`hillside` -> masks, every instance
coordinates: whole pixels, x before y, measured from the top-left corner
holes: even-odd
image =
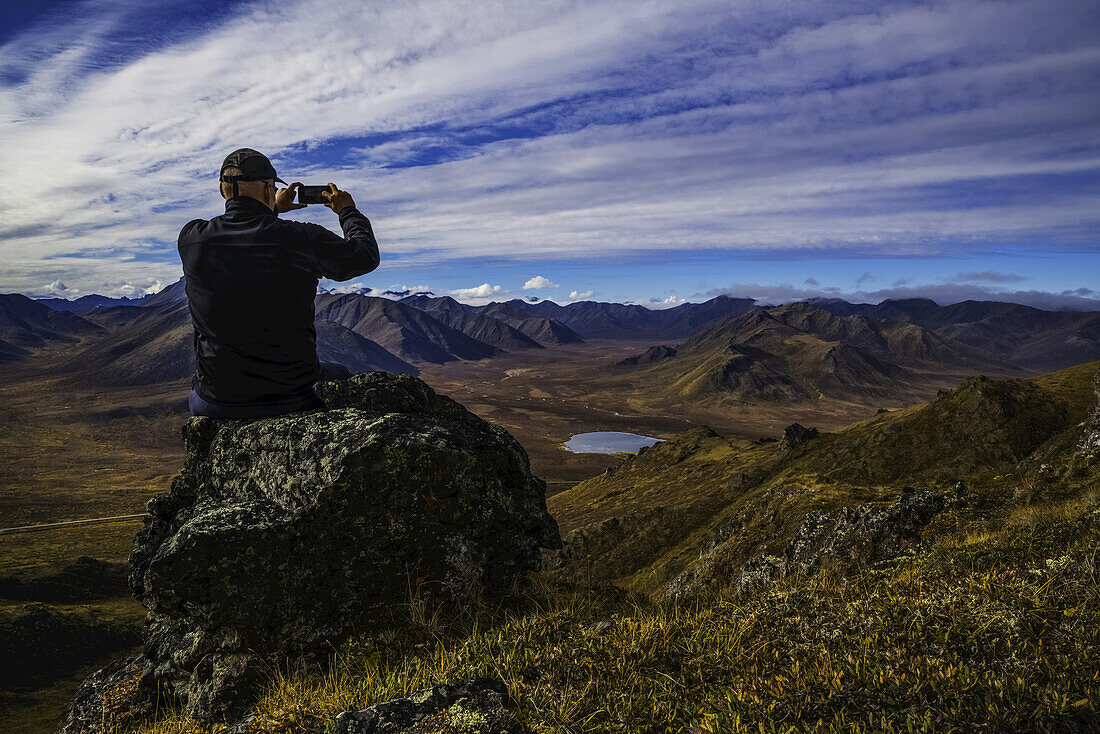
[[[93,311],[87,317],[104,325],[104,335],[87,342],[60,363],[61,370],[82,380],[115,387],[157,383],[189,377],[194,373],[193,331],[186,301],[149,307],[123,306]]]
[[[509,324],[531,338],[545,346],[572,344],[583,342],[583,338],[567,326],[554,319],[527,313],[520,309],[516,309],[505,303],[493,303],[486,306],[476,307],[479,312]]]
[[[981,354],[1031,370],[1050,371],[1100,358],[1100,312],[1053,312],[1018,304],[990,301],[965,301],[942,307],[929,299],[885,300],[879,304],[851,304],[838,299],[815,300],[815,305],[842,316],[861,315],[872,319],[905,321],[925,328]]]
[[[619,367],[651,365],[646,374],[657,384],[666,385],[669,392],[689,399],[715,399],[727,401],[813,401],[823,397],[861,401],[893,398],[920,388],[928,373],[985,369],[1008,375],[1013,369],[914,324],[897,321],[877,321],[861,315],[839,316],[805,302],[767,308],[756,307],[744,314],[713,323],[679,345],[619,362]]]
[[[320,294],[316,300],[316,318],[336,322],[377,343],[396,356],[406,361],[420,361],[438,363],[459,359],[478,360],[499,354],[498,348],[473,338],[420,310],[399,302],[355,294]]]
[[[562,306],[552,301],[529,302],[516,299],[499,304],[514,311],[525,312],[549,318],[566,326],[585,338],[621,338],[625,336],[643,336],[647,338],[673,338],[684,337],[712,322],[744,313],[753,306],[754,300],[719,296],[702,303],[686,303],[668,309],[654,310],[639,305],[584,301],[579,301]]]
[[[355,293],[318,293],[315,302],[321,359],[342,362],[357,370],[380,368],[409,373],[423,366],[486,359],[584,343],[586,339],[638,342],[639,353],[609,363],[600,390],[647,393],[650,400],[708,405],[810,405],[823,400],[834,406],[898,406],[924,399],[946,384],[977,371],[996,376],[1025,375],[1100,358],[1100,314],[1051,312],[1007,303],[968,302],[941,307],[928,300],[885,301],[875,306],[828,299],[766,307],[754,306],[752,300],[721,297],[657,311],[636,305],[583,301],[562,306],[551,301],[514,300],[474,306],[446,297],[417,294],[394,300]],[[128,385],[186,376],[186,334],[179,321],[186,298],[183,278],[159,292],[120,306],[100,297],[56,305],[62,312],[20,295],[5,296],[0,303],[0,363],[26,362],[39,347],[67,342],[87,356],[88,373],[107,384]],[[68,311],[103,302],[82,317]],[[323,322],[340,325],[363,339],[354,339]],[[65,368],[72,368],[83,360],[69,359]]]
[[[395,356],[375,342],[338,323],[322,319],[315,322],[317,341],[317,352],[319,360],[339,363],[347,367],[354,373],[377,371],[384,371],[396,374],[416,375],[418,371],[415,366]]]
[[[96,325],[72,313],[52,309],[20,294],[0,294],[0,338],[7,347],[1,351],[13,358],[21,355],[20,349],[39,347],[52,342],[73,343],[82,337],[98,333],[102,330]]]
[[[505,351],[513,351],[518,349],[543,348],[543,345],[523,332],[504,321],[485,314],[476,309],[462,304],[450,297],[436,298],[419,295],[401,299],[401,303],[407,304],[432,315],[443,323],[462,332],[470,337]]]
[[[859,503],[878,505],[900,501],[912,488],[945,492],[963,482],[975,509],[989,520],[1005,516],[1022,503],[1057,502],[1100,489],[1094,467],[1086,470],[1072,453],[1079,426],[1094,401],[1093,384],[1097,362],[1028,380],[972,378],[930,403],[882,414],[835,433],[765,443],[729,440],[702,426],[643,451],[611,472],[595,477],[548,499],[552,511],[567,535],[561,570],[568,578],[615,581],[642,592],[662,592],[675,578],[697,563],[702,550],[724,544],[724,572],[739,574],[742,565],[758,555],[781,553],[811,511],[824,512]]]
[[[140,299],[139,306],[154,307],[181,303],[187,301],[186,290],[186,278],[182,276],[179,280],[158,292],[144,296]]]

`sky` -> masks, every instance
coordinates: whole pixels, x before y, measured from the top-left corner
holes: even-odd
[[[6,181],[0,203],[0,291],[36,296],[137,295],[158,290],[182,275],[175,239],[184,222],[223,213],[217,171],[226,153],[245,145],[266,153],[287,182],[338,183],[373,222],[383,258],[378,271],[324,288],[368,291],[429,291],[475,304],[512,298],[592,299],[664,307],[725,294],[778,302],[822,295],[864,301],[920,296],[946,303],[972,298],[1016,301],[1047,308],[1100,309],[1100,4],[1092,0],[957,0],[914,2],[743,0],[479,2],[416,0],[334,3],[329,0],[228,1],[86,0],[82,2],[0,3],[0,168]],[[334,213],[315,206],[283,216],[340,229]]]

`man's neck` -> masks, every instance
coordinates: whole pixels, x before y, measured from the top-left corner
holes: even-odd
[[[243,194],[226,200],[227,209],[231,202],[240,202],[251,208],[259,207],[276,216],[279,214],[273,206],[270,206],[265,202],[250,195]]]

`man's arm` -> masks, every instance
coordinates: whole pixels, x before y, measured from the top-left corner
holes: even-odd
[[[378,267],[380,260],[378,246],[369,220],[356,209],[350,194],[339,190],[330,182],[331,192],[324,192],[329,203],[325,205],[337,212],[345,237],[340,238],[319,225],[307,225],[319,235],[313,240],[314,252],[323,276],[336,281],[344,281],[372,271]]]

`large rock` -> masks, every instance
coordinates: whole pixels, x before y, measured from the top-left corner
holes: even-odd
[[[526,453],[506,431],[479,418],[414,378],[373,372],[315,387],[327,410],[250,421],[191,418],[183,429],[187,457],[168,494],[154,498],[131,555],[131,589],[149,611],[144,631],[145,681],[175,694],[189,714],[204,721],[231,718],[251,701],[260,674],[293,661],[319,661],[331,652],[330,644],[381,608],[408,600],[411,594],[440,601],[460,600],[475,586],[491,594],[508,590],[524,573],[540,567],[540,547],[559,547],[558,527],[545,508],[545,483],[531,474]]]

